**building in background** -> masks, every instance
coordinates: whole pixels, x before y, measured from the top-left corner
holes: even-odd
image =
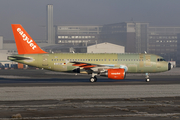
[[[106,43],[102,43],[93,45],[87,47],[87,53],[124,53],[125,51],[125,47],[123,46],[118,45],[110,43],[104,42]]]
[[[55,44],[55,38],[53,37],[55,37],[54,33],[53,20],[53,5],[47,5],[46,8],[46,18],[47,16],[46,21],[46,33],[47,39],[49,44]]]
[[[177,60],[177,53],[178,45],[177,47],[178,39],[178,33],[180,33],[180,27],[149,27],[149,46],[148,44],[149,53],[156,54],[162,56],[167,60],[169,61],[176,60]]]
[[[100,36],[102,26],[86,26],[78,25],[80,26],[63,25],[58,25],[57,27],[56,25],[55,34],[56,42],[54,43],[59,44],[76,45],[85,46],[93,44],[96,44],[101,42],[99,38]]]
[[[45,50],[50,52],[53,53],[124,53],[125,51],[125,47],[123,46],[118,45],[105,42],[106,43],[102,43],[86,46],[75,46],[71,44],[67,45],[60,44],[44,47]]]
[[[176,62],[179,66],[180,64],[180,33],[178,33],[177,36],[177,52],[176,57],[177,55],[177,60],[176,61],[178,62]]]
[[[143,53],[148,50],[147,48],[149,36],[148,38],[148,31],[149,23],[143,22],[120,22],[122,23],[108,24],[103,26],[101,34],[101,38],[103,42],[108,42],[119,45],[125,46],[125,52],[134,53]]]
[[[3,36],[0,36],[0,50],[4,49],[3,48]]]

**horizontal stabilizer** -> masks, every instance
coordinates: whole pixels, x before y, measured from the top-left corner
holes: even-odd
[[[30,60],[30,58],[17,56],[8,56],[8,58],[6,59],[14,61],[15,60]]]

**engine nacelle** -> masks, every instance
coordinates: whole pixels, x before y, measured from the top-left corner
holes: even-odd
[[[120,79],[124,79],[125,77],[125,70],[123,69],[108,69],[108,71],[104,73],[99,74],[102,76],[108,76],[109,79],[118,79],[116,80]]]

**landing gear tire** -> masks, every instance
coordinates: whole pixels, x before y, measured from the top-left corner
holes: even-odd
[[[149,77],[147,80],[146,78],[146,82],[149,82],[150,81]]]
[[[94,76],[95,80],[95,82],[97,82],[97,78],[98,77]]]
[[[95,77],[91,77],[90,80],[91,84],[92,83],[97,81],[97,78]]]

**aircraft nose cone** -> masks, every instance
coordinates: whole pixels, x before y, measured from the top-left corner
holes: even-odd
[[[171,63],[168,63],[168,70],[171,70]]]

